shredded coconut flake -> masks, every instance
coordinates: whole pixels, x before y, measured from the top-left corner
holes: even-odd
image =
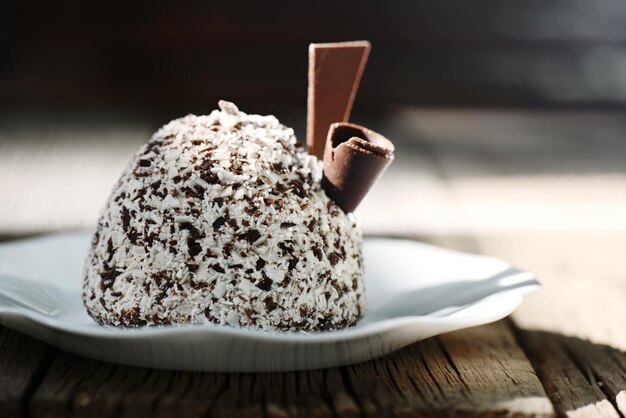
[[[219,109],[206,116],[190,115],[166,124],[138,152],[116,185],[102,213],[85,268],[84,301],[90,315],[103,324],[126,326],[193,323],[200,324],[214,323],[270,330],[315,330],[339,328],[354,324],[366,309],[362,273],[361,234],[353,215],[345,213],[326,196],[319,183],[322,173],[321,163],[297,145],[293,130],[282,125],[272,116],[246,115],[230,102],[220,101]]]

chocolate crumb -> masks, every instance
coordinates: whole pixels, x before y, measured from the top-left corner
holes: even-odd
[[[194,188],[196,192],[199,197],[204,195],[205,191],[206,191],[205,188],[200,185],[195,185]]]
[[[290,259],[288,263],[288,271],[294,271],[292,270],[296,267],[297,263],[298,265],[299,259],[294,257]]]
[[[127,236],[129,240],[132,244],[137,244],[138,235],[138,231],[133,227],[128,231]]]
[[[226,224],[226,219],[222,216],[220,216],[214,221],[212,225],[214,229],[218,229],[222,226]]]
[[[230,257],[231,257],[232,253],[232,248],[233,250],[234,244],[232,242],[224,244],[223,249],[225,256]]]
[[[267,296],[263,301],[267,310],[270,312],[271,312],[276,309],[276,308],[278,305],[275,301],[271,296]]]
[[[247,241],[250,244],[252,244],[258,240],[261,236],[261,235],[259,231],[255,229],[250,229],[245,232],[237,236],[238,239]]]
[[[312,250],[313,253],[317,259],[321,261],[323,255],[321,250],[319,246],[315,246]]]
[[[190,285],[195,289],[203,289],[208,287],[208,284],[205,282],[201,282],[193,280],[190,280]]]
[[[140,313],[139,307],[135,307],[131,309],[123,309],[121,312],[121,317],[124,323],[129,326],[136,326],[137,323],[139,319]]]
[[[328,259],[332,266],[334,266],[340,261],[341,257],[337,252],[333,252],[328,255]]]
[[[301,198],[305,198],[307,195],[306,191],[305,191],[303,186],[303,182],[299,180],[294,180],[290,182],[290,184],[291,188],[294,193]]]
[[[212,264],[210,267],[210,268],[219,273],[225,273],[225,270],[221,265],[217,264]]]
[[[191,238],[190,237],[187,241],[189,255],[193,257],[201,253],[202,249],[201,245]]]
[[[115,252],[114,253],[113,247],[112,238],[109,238],[107,242],[107,253],[108,255],[107,262],[111,262]]]
[[[103,291],[112,287],[116,278],[123,272],[110,268],[109,268],[104,271],[100,273],[101,280],[101,284],[100,286]]]
[[[256,283],[256,286],[260,289],[265,291],[269,291],[273,282],[267,275],[264,275],[264,276],[260,281]]]
[[[293,244],[287,241],[283,241],[283,242],[278,243],[278,247],[282,250],[283,254],[283,255],[292,254],[293,252]]]
[[[202,173],[201,177],[204,181],[210,184],[216,184],[220,183],[218,175],[209,171]]]
[[[130,223],[131,216],[130,215],[130,211],[124,205],[121,210],[121,213],[122,227],[124,231],[127,231],[129,227]]]

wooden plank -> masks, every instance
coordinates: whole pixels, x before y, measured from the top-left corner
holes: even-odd
[[[568,338],[566,345],[578,367],[583,368],[590,381],[595,381],[607,398],[623,416],[626,416],[626,353],[615,349],[611,347],[594,344],[575,338]]]
[[[224,373],[187,373],[181,372],[174,375],[169,389],[160,396],[155,405],[154,416],[157,417],[167,418],[180,415],[180,411],[185,411],[185,416],[190,418],[197,417],[204,417],[208,415],[212,409],[218,396],[224,391],[228,383],[229,375]]]
[[[46,344],[12,330],[0,326],[0,417],[17,417],[22,416],[26,413],[25,406],[30,395],[46,372],[52,354],[55,350]]]
[[[515,339],[507,323],[503,321],[494,324],[448,334],[421,342],[381,360],[348,367],[350,384],[361,403],[366,416],[396,415],[409,416],[449,416],[453,415],[474,416],[553,416],[553,409],[535,373]]]
[[[89,402],[89,394],[82,385],[89,378],[101,384],[109,376],[113,366],[109,364],[89,361],[60,351],[55,357],[48,372],[30,400],[30,413],[35,417],[57,417],[68,416],[73,410],[74,399],[78,399],[80,403],[85,404]]]
[[[155,414],[156,406],[159,402],[164,410],[172,410],[172,395],[167,392],[171,389],[188,408],[189,416],[202,416],[206,410],[206,396],[211,394],[208,384],[212,382],[212,374],[202,374],[202,379],[198,379],[198,374],[172,372],[130,367],[100,362],[83,358],[66,353],[60,353],[54,360],[48,374],[39,387],[30,402],[32,415],[38,417],[74,416],[81,417],[131,417]],[[203,390],[205,395],[202,405],[198,406],[197,398],[191,398],[180,390],[192,384]]]
[[[336,410],[343,416],[357,416],[358,407],[342,387],[340,369],[307,372],[244,374],[173,372],[112,365],[61,353],[54,361],[48,374],[31,401],[31,412],[34,417],[82,416],[87,417],[125,417],[146,416],[165,417],[174,416],[184,411],[184,416],[197,417],[210,415],[217,417],[253,417],[263,415],[271,417],[294,416],[331,417]]]
[[[521,334],[523,344],[533,363],[556,408],[562,415],[573,418],[584,417],[596,417],[619,418],[625,411],[623,400],[626,386],[625,370],[623,366],[626,362],[624,355],[606,346],[600,346],[574,338],[538,331],[528,331]],[[619,374],[615,370],[622,370]]]
[[[264,408],[263,401],[263,391],[264,389],[262,384],[257,384],[258,375],[254,374],[236,374],[231,376],[225,391],[216,401],[215,407],[213,413],[217,417],[253,417],[262,416]]]

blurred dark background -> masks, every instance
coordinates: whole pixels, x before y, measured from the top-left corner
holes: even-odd
[[[176,2],[0,0],[0,237],[92,226],[114,183],[134,152],[160,125],[188,113],[205,114],[216,108],[218,99],[232,100],[247,113],[273,114],[304,138],[308,56],[308,43],[368,39],[373,47],[350,120],[388,135],[398,150],[394,163],[360,208],[366,232],[423,234],[523,230],[626,230],[626,85],[626,0],[503,0],[343,1],[214,1]]]
[[[304,107],[306,102],[307,45],[311,42],[368,39],[374,45],[356,107],[392,103],[433,106],[622,107],[626,104],[626,4],[625,0],[571,1],[516,0],[387,2],[269,1],[255,2],[233,1],[169,2],[3,0],[0,5],[0,100],[10,102],[119,106],[156,110],[165,114],[210,111],[221,97],[264,111],[277,103]]]

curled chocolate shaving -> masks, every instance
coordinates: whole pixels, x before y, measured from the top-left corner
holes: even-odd
[[[353,212],[367,193],[393,160],[394,146],[388,139],[373,131],[358,125],[347,123],[333,123],[330,128],[327,138],[324,156],[324,174],[322,180],[322,186],[328,196],[346,212]]]

